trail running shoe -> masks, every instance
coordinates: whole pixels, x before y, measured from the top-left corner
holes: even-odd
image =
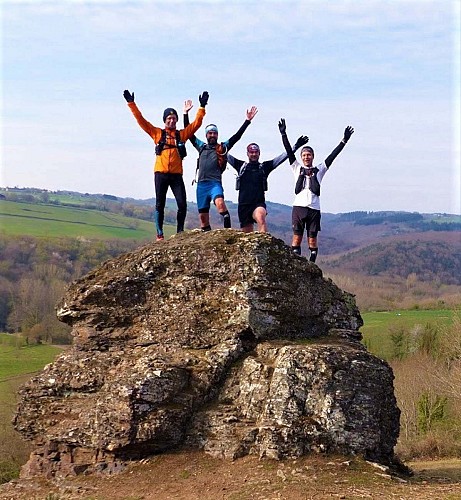
[[[164,239],[164,235],[162,234],[157,234],[156,239],[156,241],[163,241]]]

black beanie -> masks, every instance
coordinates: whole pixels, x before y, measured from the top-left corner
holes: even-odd
[[[170,115],[175,115],[177,120],[178,120],[178,115],[176,110],[172,108],[166,108],[163,114],[163,121],[165,122],[167,117]]]

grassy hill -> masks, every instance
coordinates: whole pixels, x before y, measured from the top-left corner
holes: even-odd
[[[143,240],[151,239],[154,229],[153,224],[147,221],[124,216],[124,215],[92,209],[82,208],[75,206],[58,206],[44,203],[38,204],[16,202],[0,200],[0,230],[3,235],[26,235],[38,237],[63,237],[99,239],[109,239],[113,238]]]
[[[390,361],[395,355],[395,347],[392,340],[394,332],[403,331],[413,332],[417,329],[426,328],[429,326],[433,328],[439,327],[447,327],[452,323],[454,315],[453,310],[441,309],[443,310],[399,310],[376,312],[368,312],[363,314],[364,325],[361,329],[363,336],[363,340],[370,352],[383,359]]]
[[[92,194],[67,191],[50,192],[33,188],[25,189],[0,188],[0,218],[0,223],[6,234],[27,234],[36,236],[42,233],[52,236],[64,236],[68,233],[73,237],[81,230],[86,232],[89,237],[143,238],[147,234],[152,237],[152,224],[155,199],[137,200],[130,198],[120,198],[105,194]],[[387,239],[393,239],[403,235],[414,235],[430,232],[451,232],[461,234],[461,216],[449,214],[425,214],[387,211],[389,212],[355,212],[340,214],[322,213],[321,255],[332,255],[355,249]],[[289,244],[291,240],[291,206],[268,202],[268,224],[270,233]],[[168,199],[165,212],[165,222],[168,227],[167,231],[173,232],[176,220],[176,205],[174,199]],[[190,229],[198,226],[197,205],[190,201],[188,205],[188,215],[185,226]],[[238,227],[237,204],[226,201],[232,218],[233,227]],[[210,214],[212,227],[216,228],[223,227],[221,218],[212,207]]]

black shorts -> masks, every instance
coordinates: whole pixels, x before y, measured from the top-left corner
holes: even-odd
[[[261,207],[266,208],[265,203],[259,203],[255,204],[238,204],[238,216],[241,228],[242,227],[252,224],[257,223],[253,218],[253,213],[256,208]]]
[[[321,222],[321,215],[320,210],[316,210],[308,207],[293,206],[292,211],[292,228],[294,234],[302,236],[306,228],[309,237],[316,237],[318,232],[321,230],[320,220]]]

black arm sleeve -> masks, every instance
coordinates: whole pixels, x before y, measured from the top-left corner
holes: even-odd
[[[227,147],[229,151],[241,138],[243,134],[248,127],[251,123],[251,121],[249,120],[245,120],[245,121],[239,129],[227,142]]]
[[[293,149],[286,134],[282,134],[282,141],[288,156],[289,162],[292,165],[295,161],[295,156],[293,150]]]
[[[328,168],[343,149],[345,145],[345,144],[342,140],[337,147],[334,149],[326,159],[325,162],[325,164]]]
[[[183,114],[184,128],[185,128],[190,124],[188,112]],[[196,140],[196,136],[194,135],[193,134],[190,138],[191,143],[195,146]]]

